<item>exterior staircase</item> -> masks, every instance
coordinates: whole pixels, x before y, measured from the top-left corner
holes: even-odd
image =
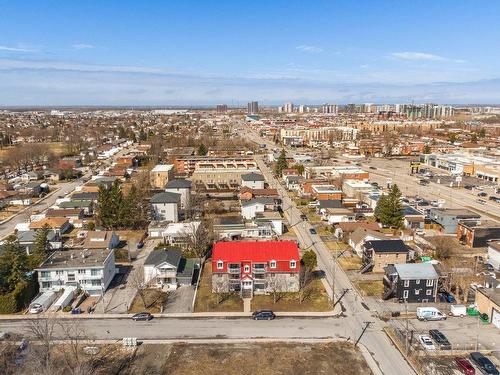
[[[242,288],[241,295],[243,299],[248,298],[252,298],[253,295],[252,290],[253,289]]]

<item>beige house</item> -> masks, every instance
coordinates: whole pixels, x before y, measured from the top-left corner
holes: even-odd
[[[172,164],[159,164],[154,167],[150,172],[150,184],[153,189],[164,189],[166,185],[173,177],[174,170]]]

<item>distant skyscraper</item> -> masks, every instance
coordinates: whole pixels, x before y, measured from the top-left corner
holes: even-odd
[[[226,104],[220,104],[216,106],[216,110],[217,114],[222,114],[227,112],[228,108]]]
[[[338,106],[333,104],[324,104],[322,107],[322,112],[326,114],[338,114]]]
[[[304,113],[305,111],[305,107],[304,105],[300,105],[299,108],[298,112],[300,113]]]
[[[255,114],[259,112],[258,103],[257,101],[252,101],[247,104],[247,113],[250,114]]]
[[[289,113],[293,113],[294,109],[294,107],[293,103],[289,102],[284,104],[284,112]]]

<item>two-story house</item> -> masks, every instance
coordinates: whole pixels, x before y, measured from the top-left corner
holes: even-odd
[[[235,291],[240,291],[243,297],[250,297],[254,294],[265,294],[276,290],[288,292],[297,292],[299,288],[300,258],[297,243],[293,241],[255,241],[253,242],[218,242],[213,246],[212,255],[212,292],[217,293]]]
[[[171,193],[180,194],[180,208],[185,209],[190,206],[191,190],[192,185],[191,181],[184,179],[174,179],[167,182],[165,189],[165,191]]]
[[[38,277],[39,286],[41,292],[52,291],[58,291],[61,289],[70,287],[79,288],[87,292],[91,295],[101,295],[108,287],[117,271],[115,264],[114,250],[110,249],[70,249],[66,250],[58,250],[54,252],[36,269]]]
[[[153,250],[144,262],[144,282],[149,285],[159,287],[165,287],[169,289],[176,289],[180,285],[191,285],[195,267],[197,267],[197,263],[195,259],[187,259],[182,257],[182,252],[179,248],[173,247],[167,247]]]
[[[371,268],[372,272],[384,272],[384,268],[389,265],[393,265],[397,264],[406,263],[408,259],[410,250],[402,240],[398,239],[387,240],[374,240],[366,241],[364,245],[363,258],[363,270],[366,271]]]
[[[252,172],[247,174],[243,174],[241,177],[241,185],[242,187],[246,187],[252,189],[264,189],[265,185],[265,179],[263,175],[256,173]]]
[[[431,263],[408,263],[406,264],[400,264],[390,265],[385,268],[384,283],[384,299],[396,298],[400,302],[416,303],[435,302],[437,294],[439,274]]]
[[[158,193],[152,196],[150,202],[153,220],[157,221],[161,221],[178,222],[178,213],[180,202],[181,195],[176,193],[166,192]]]

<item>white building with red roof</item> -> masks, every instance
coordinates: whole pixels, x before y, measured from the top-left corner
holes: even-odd
[[[216,242],[212,251],[212,292],[219,293],[233,291],[241,292],[244,297],[256,294],[264,294],[276,291],[285,292],[297,292],[299,288],[300,258],[297,243],[293,241],[256,241],[252,242]]]

